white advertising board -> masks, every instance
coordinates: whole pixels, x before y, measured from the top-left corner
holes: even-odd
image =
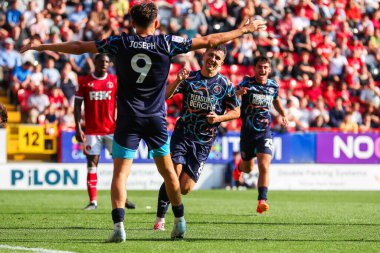
[[[294,164],[273,164],[270,169],[270,190],[380,190],[380,169],[378,165],[358,165]],[[36,163],[32,164],[20,163],[9,163],[0,165],[0,190],[36,190],[53,189],[55,190],[86,189],[87,185],[87,172],[85,164],[49,163]],[[134,164],[128,181],[128,190],[158,190],[163,181],[154,164],[149,163],[145,164]],[[206,165],[195,189],[211,189],[223,187],[225,165]],[[109,190],[112,178],[112,164],[100,164],[98,170],[98,189],[103,190]],[[257,175],[257,167],[253,173],[253,180]]]

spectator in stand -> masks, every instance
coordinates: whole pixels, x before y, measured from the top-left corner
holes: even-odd
[[[285,108],[284,109],[287,116],[288,114],[288,128],[292,128],[296,130],[297,131],[302,129],[301,123],[300,120],[301,114],[300,110],[296,107],[291,99],[287,99]]]
[[[180,36],[189,39],[191,39],[195,37],[197,33],[197,30],[191,28],[191,23],[192,21],[189,16],[186,16],[183,18],[182,27],[183,28],[179,29],[178,34]]]
[[[101,29],[103,27],[108,24],[109,20],[109,14],[106,8],[104,8],[104,4],[103,1],[98,0],[95,4],[93,10],[94,11],[91,11],[89,20],[93,23],[95,28],[97,29]],[[85,24],[87,22],[86,20]]]
[[[57,113],[59,116],[60,112],[61,111],[56,111],[55,106],[51,105],[50,105],[46,108],[45,113],[45,123],[52,124],[57,124],[58,122],[58,120]]]
[[[296,78],[296,79],[300,80],[304,79],[304,76],[307,75],[309,80],[311,78],[312,78],[315,72],[315,68],[310,64],[310,55],[308,52],[304,51],[301,54],[301,59],[296,65],[294,69],[294,74]]]
[[[57,87],[61,89],[63,94],[67,100],[70,106],[74,106],[74,102],[75,94],[77,86],[77,77],[75,73],[71,71],[71,65],[67,62],[64,67],[61,71],[61,78],[57,83]]]
[[[334,128],[338,128],[343,120],[346,113],[343,107],[343,103],[342,98],[337,98],[335,102],[335,106],[329,111],[329,115],[330,119],[329,125]]]
[[[361,92],[360,99],[360,101],[364,104],[369,104],[373,106],[377,109],[379,109],[380,103],[380,88],[375,85],[375,81],[371,77],[369,80],[369,83],[364,86]]]
[[[301,130],[305,130],[309,128],[311,121],[311,112],[309,107],[308,106],[308,100],[306,97],[302,97],[300,100],[300,108],[299,106],[300,115],[299,120],[300,124],[300,128]]]
[[[347,112],[344,117],[344,118],[339,127],[342,132],[345,133],[349,132],[350,133],[358,133],[359,130],[358,125],[353,119],[352,116],[352,112]]]
[[[32,0],[30,0],[28,3],[27,10],[23,13],[23,17],[24,17],[27,27],[29,27],[36,22],[36,16],[37,12],[36,10],[37,4],[36,6],[36,1]]]
[[[20,16],[21,18],[22,14],[18,9],[18,2],[17,0],[13,0],[11,3],[11,7],[7,10],[6,14],[6,18],[8,25],[12,27],[16,27],[18,26],[20,21]]]
[[[88,75],[88,74],[93,72],[94,70],[94,65],[93,61],[88,53],[83,53],[85,54],[77,55],[71,54],[69,58],[69,62],[71,65],[74,71],[80,75]]]
[[[19,66],[15,67],[12,73],[11,81],[10,86],[11,91],[10,93],[12,102],[15,103],[17,102],[17,93],[20,88],[26,88],[30,82],[32,71],[31,72],[32,65],[30,62],[26,62],[21,66]]]
[[[33,70],[31,74],[30,81],[32,83],[36,86],[41,85],[43,85],[43,81],[44,77],[42,72],[42,68],[41,64],[37,63],[37,64],[33,66]]]
[[[38,35],[42,41],[44,41],[46,40],[49,33],[49,27],[47,23],[48,21],[49,20],[45,19],[44,14],[41,12],[40,12],[36,14],[36,22],[32,25],[30,26],[30,30],[31,36]]]
[[[75,7],[74,12],[68,15],[68,19],[71,25],[75,27],[76,29],[80,29],[83,28],[88,20],[87,14],[83,9],[83,4],[80,2],[79,2],[75,4]]]
[[[66,14],[66,1],[64,0],[48,0],[47,4],[46,5],[46,9],[50,14],[54,16],[55,15],[61,15]]]
[[[68,107],[69,105],[67,100],[63,94],[62,90],[55,86],[53,87],[52,87],[50,92],[49,99],[50,106],[51,106],[59,113],[64,107]]]
[[[323,94],[323,97],[329,109],[332,109],[334,106],[337,98],[337,94],[334,88],[334,86],[332,82],[328,83],[326,88]]]
[[[70,129],[74,129],[75,127],[75,123],[74,112],[73,114],[74,110],[75,109],[71,106],[67,106],[69,107],[64,107],[64,110],[61,117],[60,118],[59,123],[62,127]]]
[[[6,128],[7,123],[8,119],[8,116],[7,109],[1,102],[0,104],[0,128]]]
[[[48,96],[44,93],[44,87],[41,85],[37,86],[35,86],[33,94],[29,96],[27,103],[28,109],[28,121],[29,123],[36,124],[39,116],[44,113],[46,109],[49,105],[49,100]]]
[[[322,77],[320,73],[318,72],[316,73],[315,73],[312,79],[312,85],[305,90],[305,96],[308,100],[310,105],[315,105],[316,103],[319,98],[322,98]]]
[[[327,123],[322,115],[317,116],[312,122],[311,121],[310,127],[315,128],[326,128],[328,127]]]
[[[377,51],[380,47],[380,28],[376,28],[374,34],[370,38],[368,46],[369,51],[372,52],[372,53]]]
[[[360,124],[359,128],[361,132],[367,132],[375,129],[379,127],[379,124],[375,122],[375,121],[370,113],[365,113],[363,116],[363,120],[362,124]]]
[[[348,66],[348,63],[347,58],[343,55],[341,53],[341,49],[339,48],[335,48],[333,52],[332,58],[330,58],[329,71],[329,78],[331,81],[338,82],[343,81],[344,79],[345,68],[349,67]]]
[[[193,3],[192,11],[189,15],[190,21],[191,19],[190,28],[194,30],[195,30],[202,35],[206,35],[208,27],[208,26],[205,14],[202,11],[202,2],[199,0],[194,0]]]
[[[3,43],[4,47],[0,49],[0,82],[7,81],[9,80],[10,75],[15,67],[20,66],[22,65],[20,53],[14,50],[14,40],[11,38],[6,38]]]
[[[320,116],[323,117],[323,122],[325,122],[327,124],[330,120],[329,113],[327,109],[326,108],[324,100],[321,96],[317,101],[315,107],[312,109],[311,114],[311,118],[314,123],[316,119],[316,118]]]
[[[52,58],[48,58],[46,66],[42,71],[44,78],[44,83],[46,88],[49,89],[54,86],[56,86],[57,83],[60,78],[60,74],[58,70],[55,67],[55,63],[53,59]]]
[[[213,33],[218,32],[223,32],[229,30],[227,19],[227,5],[225,1],[223,0],[213,0],[209,5],[209,27],[211,31],[209,32]]]
[[[359,125],[362,124],[363,120],[362,119],[362,115],[360,111],[360,103],[358,102],[354,102],[352,105],[352,117],[353,121]]]

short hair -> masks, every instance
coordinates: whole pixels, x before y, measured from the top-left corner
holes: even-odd
[[[271,62],[269,58],[265,56],[259,56],[255,58],[253,62],[253,65],[256,66],[259,62],[268,63],[270,64]]]
[[[8,120],[8,116],[6,107],[1,103],[0,104],[0,128],[4,128],[5,127]]]
[[[94,58],[95,61],[99,59],[104,56],[109,58],[110,60],[110,56],[108,54],[104,53],[98,53],[100,54],[96,54]]]
[[[142,28],[146,28],[150,25],[156,20],[158,15],[158,11],[157,7],[153,2],[149,1],[145,1],[133,6],[130,11],[131,16],[132,20],[137,24],[135,25]]]
[[[226,57],[227,53],[227,49],[225,45],[226,44],[221,44],[216,46],[206,49],[208,50],[205,51],[212,50],[210,49],[217,51],[222,51],[224,54],[224,58]]]

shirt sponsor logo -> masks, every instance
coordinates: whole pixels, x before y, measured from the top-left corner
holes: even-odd
[[[214,109],[213,104],[214,106],[214,99],[209,97],[205,97],[198,95],[194,94],[190,94],[190,96],[189,107],[194,110],[198,110],[200,109],[204,110],[213,111]]]
[[[90,100],[111,100],[111,95],[112,91],[91,91],[89,92]]]

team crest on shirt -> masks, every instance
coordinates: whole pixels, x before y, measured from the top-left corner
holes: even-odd
[[[220,93],[222,89],[220,85],[216,85],[213,89],[213,93],[217,95],[218,94]]]
[[[268,89],[269,93],[272,94],[274,93],[274,87],[273,89],[272,87]]]
[[[86,146],[86,151],[90,151],[91,150],[91,146],[89,145]]]
[[[107,88],[112,89],[114,86],[113,82],[110,81],[106,83]]]
[[[94,85],[94,83],[88,83],[89,88],[90,87],[93,87]]]

